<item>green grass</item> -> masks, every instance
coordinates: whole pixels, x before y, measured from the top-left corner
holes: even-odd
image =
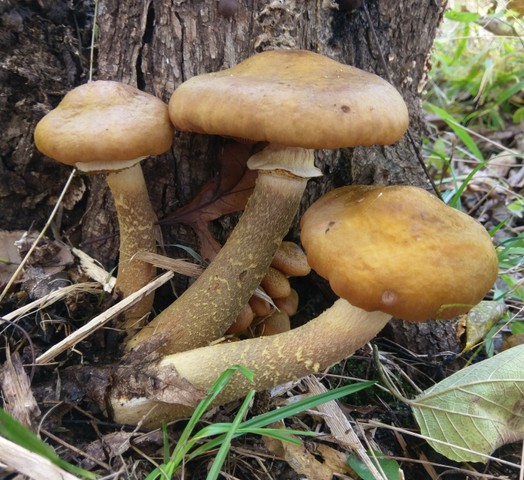
[[[445,125],[444,129],[437,130],[425,140],[424,145],[428,166],[433,173],[435,182],[443,189],[442,196],[449,205],[461,209],[478,174],[488,172],[492,158],[522,161],[522,153],[489,139],[492,133],[512,128],[524,119],[524,42],[521,36],[524,29],[522,23],[508,10],[489,11],[489,2],[474,2],[449,2],[454,8],[448,11],[439,37],[435,43],[432,61],[433,65],[424,104],[426,111],[440,119]],[[505,321],[524,305],[523,270],[524,233],[516,228],[524,216],[524,198],[512,189],[505,178],[495,178],[491,175],[492,186],[500,186],[498,195],[504,195],[505,216],[491,231],[497,245],[500,267],[499,280],[492,294],[495,299],[503,299],[513,306]],[[494,35],[481,26],[487,21],[500,22],[510,34],[503,36]],[[490,197],[487,191],[485,201]]]
[[[294,403],[252,418],[248,420],[243,420],[255,393],[252,389],[244,400],[232,422],[211,424],[195,431],[198,423],[211,404],[234,374],[241,374],[252,381],[253,373],[244,367],[234,366],[225,371],[217,380],[211,388],[207,397],[200,402],[171,453],[169,453],[166,433],[164,463],[158,466],[147,476],[145,480],[170,480],[177,470],[186,462],[216,450],[215,457],[207,476],[207,480],[216,480],[229,452],[232,440],[242,435],[260,435],[293,443],[301,443],[295,436],[316,436],[314,432],[268,428],[267,426],[329,401],[358,392],[373,385],[375,382],[362,382],[309,397]]]

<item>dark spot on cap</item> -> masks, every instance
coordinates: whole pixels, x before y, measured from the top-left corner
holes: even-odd
[[[350,112],[350,107],[346,105],[343,105],[340,107],[343,112],[346,113]]]
[[[325,234],[327,234],[331,228],[332,227],[337,223],[334,221],[330,221],[328,224],[328,225],[325,231]]]

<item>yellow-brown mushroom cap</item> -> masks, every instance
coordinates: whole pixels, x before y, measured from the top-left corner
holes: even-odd
[[[368,311],[381,311],[409,321],[420,321],[432,318],[449,318],[465,312],[480,301],[491,288],[497,276],[498,268],[497,256],[488,232],[471,217],[448,206],[429,193],[419,188],[407,186],[349,186],[334,190],[315,202],[303,216],[301,238],[311,267],[329,281],[334,292],[354,305]]]
[[[204,74],[191,78],[175,90],[169,103],[170,118],[178,130],[242,138],[294,147],[317,149],[331,149],[361,145],[388,144],[398,141],[406,130],[408,123],[408,112],[403,99],[396,89],[380,77],[340,63],[316,53],[300,50],[275,50],[258,54],[229,69],[215,73]]]
[[[107,169],[112,169],[113,162],[127,162],[153,155],[161,154],[171,147],[173,139],[173,128],[169,119],[167,105],[159,99],[128,85],[111,81],[95,81],[80,86],[69,92],[55,109],[48,113],[37,125],[35,131],[35,143],[38,149],[47,156],[65,164],[74,165],[82,164],[89,170],[89,164],[107,165]]]

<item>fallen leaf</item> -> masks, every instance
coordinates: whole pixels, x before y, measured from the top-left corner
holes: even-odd
[[[400,466],[396,460],[389,458],[379,451],[376,451],[368,455],[375,466],[378,466],[388,480],[396,480],[400,479]],[[348,462],[351,467],[359,476],[363,480],[374,480],[377,478],[369,469],[361,459],[353,452],[348,458]]]
[[[506,306],[503,302],[487,301],[482,301],[461,318],[461,322],[465,323],[466,329],[466,343],[463,352],[467,352],[483,340],[491,329],[503,316],[506,310]]]
[[[21,261],[18,248],[15,246],[15,242],[21,238],[25,233],[25,231],[0,231],[0,285],[3,285],[7,283],[16,270]]]
[[[328,446],[321,444],[315,445],[315,454],[311,453],[303,443],[298,445],[288,442],[268,437],[263,437],[264,443],[267,449],[276,456],[285,460],[294,471],[300,475],[304,475],[309,480],[332,480],[335,474],[340,478],[341,474],[349,474],[353,471],[348,467],[347,460],[347,456],[343,453]],[[278,428],[282,428],[282,424],[274,423],[271,427]]]
[[[201,245],[201,255],[207,259],[212,259],[221,247],[212,236],[207,227],[208,223],[219,218],[224,215],[243,210],[248,199],[254,187],[257,173],[248,169],[246,164],[255,149],[254,145],[230,141],[225,143],[219,155],[220,171],[217,177],[206,184],[195,198],[188,204],[165,217],[159,224],[168,225],[180,223],[191,226],[199,238]]]
[[[502,445],[524,439],[524,368],[524,344],[505,351],[493,357],[466,368],[452,375],[429,389],[410,403],[416,420],[423,435],[428,436],[428,443],[438,452],[450,459],[461,462],[487,462],[486,456]],[[440,442],[448,442],[450,446]]]

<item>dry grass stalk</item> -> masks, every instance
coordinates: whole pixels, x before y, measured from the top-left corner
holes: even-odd
[[[31,479],[38,480],[44,479],[49,480],[80,480],[78,477],[69,473],[55,465],[49,460],[0,436],[0,461],[11,469],[21,473]]]
[[[148,284],[93,319],[44,353],[35,360],[35,364],[44,364],[54,359],[58,355],[64,351],[72,347],[85,338],[104,325],[113,318],[126,310],[138,302],[143,298],[171,279],[175,274],[170,271],[160,276]]]
[[[375,479],[380,480],[387,480],[386,476],[379,472],[367,453],[366,450],[360,441],[351,424],[342,411],[336,401],[330,401],[316,407],[317,410],[324,415],[324,420],[330,429],[332,436],[336,439],[339,444],[344,446],[357,455],[367,467]],[[303,379],[311,393],[316,395],[328,391],[314,376],[309,376]]]

